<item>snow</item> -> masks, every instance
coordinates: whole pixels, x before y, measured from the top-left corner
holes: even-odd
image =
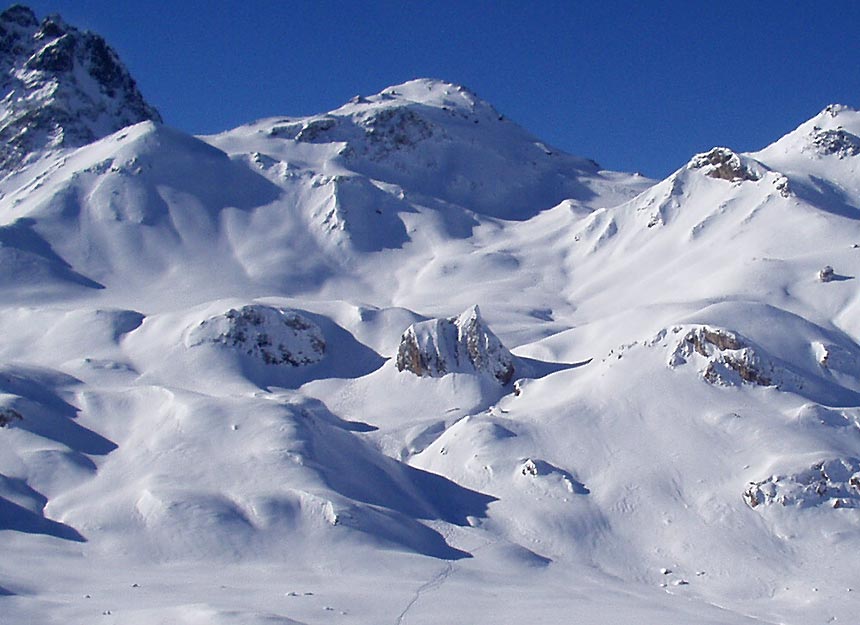
[[[857,477],[860,467],[860,329],[855,281],[860,273],[860,196],[854,138],[860,135],[860,112],[834,105],[762,151],[743,155],[724,147],[705,152],[661,182],[604,170],[586,159],[567,155],[527,133],[468,90],[437,79],[400,84],[313,117],[264,119],[213,137],[193,137],[147,120],[86,144],[50,150],[0,179],[0,536],[6,556],[0,566],[0,613],[8,622],[239,623],[495,622],[788,623],[851,622],[856,613]],[[412,375],[404,345],[415,347],[428,375]]]

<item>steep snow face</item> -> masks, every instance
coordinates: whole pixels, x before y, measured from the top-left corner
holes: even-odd
[[[449,373],[464,372],[490,375],[503,385],[510,383],[515,373],[513,358],[508,350],[486,325],[481,316],[479,308],[475,305],[458,316],[445,319],[434,319],[410,325],[404,333],[397,354],[396,364],[399,371],[408,371],[419,376],[441,377]]]
[[[158,112],[145,102],[135,83],[112,49],[97,35],[68,26],[56,15],[47,17],[40,24],[30,9],[17,4],[0,14],[0,140],[0,172],[7,173],[39,157],[44,150],[62,147],[79,147],[129,125],[145,120],[161,121]]]

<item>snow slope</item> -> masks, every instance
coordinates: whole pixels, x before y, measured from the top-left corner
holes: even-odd
[[[847,623],[855,619],[860,485],[860,350],[855,281],[860,270],[860,112],[834,105],[759,153],[708,150],[661,182],[613,172],[545,145],[461,86],[421,78],[312,117],[265,119],[215,136],[194,138],[160,124],[155,114],[137,120],[115,116],[82,144],[53,142],[4,167],[0,188],[0,445],[0,621],[14,623],[408,623],[528,621],[551,623]],[[45,30],[20,8],[4,12],[0,25]],[[6,116],[12,134],[26,127]]]

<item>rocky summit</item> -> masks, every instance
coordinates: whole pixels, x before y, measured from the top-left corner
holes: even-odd
[[[0,86],[3,96],[0,107],[0,172],[7,173],[41,156],[44,151],[60,147],[80,147],[129,125],[145,120],[161,120],[158,111],[145,102],[134,81],[115,53],[100,36],[68,25],[57,15],[48,16],[40,22],[29,8],[16,4],[0,14]]]

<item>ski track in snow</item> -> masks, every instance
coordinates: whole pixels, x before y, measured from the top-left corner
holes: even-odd
[[[404,608],[395,621],[395,625],[403,625],[408,613],[415,605],[423,595],[439,589],[454,571],[454,563],[448,562],[443,569],[427,582],[417,588],[413,596]]]

